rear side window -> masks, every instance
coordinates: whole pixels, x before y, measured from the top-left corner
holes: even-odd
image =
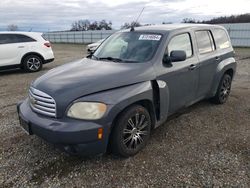
[[[44,34],[42,34],[41,36],[45,41],[49,41],[48,40]]]
[[[24,42],[32,42],[37,41],[32,38],[28,36],[24,35],[16,35],[16,41],[21,43]]]
[[[17,43],[32,42],[37,41],[32,38],[25,35],[19,34],[0,34],[0,44],[4,44]]]
[[[205,30],[203,31],[197,31],[195,32],[198,48],[200,54],[203,54],[211,52],[215,50],[215,47],[212,36],[210,32],[210,31]]]
[[[226,33],[223,29],[215,29],[213,30],[213,34],[215,41],[217,50],[218,49],[224,49],[230,47],[230,42],[228,37]]]
[[[173,37],[170,41],[168,45],[168,55],[170,55],[171,51],[178,50],[182,50],[186,52],[186,54],[187,58],[192,56],[193,52],[192,50],[192,46],[190,36],[188,33],[183,33],[185,34],[181,34]]]

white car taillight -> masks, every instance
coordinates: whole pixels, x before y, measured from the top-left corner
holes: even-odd
[[[48,42],[47,42],[43,44],[45,45],[45,46],[49,48],[51,47],[51,44]]]

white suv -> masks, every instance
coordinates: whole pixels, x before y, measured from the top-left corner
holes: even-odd
[[[0,69],[13,68],[21,68],[29,72],[36,72],[41,70],[43,64],[51,62],[54,60],[54,55],[51,46],[50,42],[43,37],[42,33],[28,32],[0,32]]]

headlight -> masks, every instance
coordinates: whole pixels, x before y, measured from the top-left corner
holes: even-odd
[[[103,116],[106,111],[107,107],[106,105],[102,103],[92,102],[76,102],[70,107],[67,113],[67,116],[70,117],[79,119],[92,120],[99,119]]]

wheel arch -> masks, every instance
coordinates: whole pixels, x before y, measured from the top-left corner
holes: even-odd
[[[35,55],[39,57],[40,58],[41,58],[43,65],[44,63],[44,57],[40,54],[36,52],[29,52],[25,54],[24,54],[21,60],[21,67],[23,67],[23,64],[26,57],[30,55]]]
[[[111,133],[112,131],[112,130],[119,118],[123,113],[123,112],[129,108],[134,105],[140,105],[147,109],[150,115],[152,122],[152,127],[150,128],[154,128],[154,127],[156,123],[155,113],[154,106],[152,101],[148,99],[141,99],[143,100],[139,100],[132,103],[128,105],[117,114],[116,115],[112,123]]]
[[[219,64],[217,68],[216,73],[213,80],[213,84],[211,90],[211,91],[208,97],[213,97],[216,93],[217,89],[219,85],[220,81],[225,74],[229,74],[231,76],[232,80],[234,76],[236,71],[236,62],[234,58],[229,58],[219,63]]]
[[[226,72],[225,70],[223,75],[227,74],[231,76],[231,78],[233,78],[235,73],[233,69],[231,68],[227,69]]]

